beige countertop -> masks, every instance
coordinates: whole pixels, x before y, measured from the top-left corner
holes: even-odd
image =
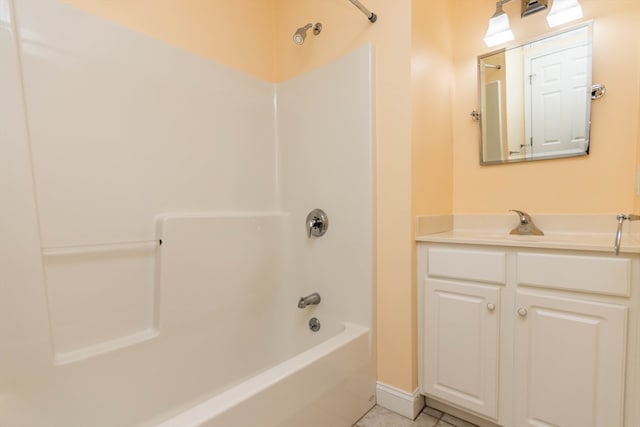
[[[509,235],[510,230],[518,224],[516,215],[453,215],[451,216],[434,216],[417,218],[416,229],[416,241],[421,242],[503,246],[512,247],[609,252],[613,255],[617,226],[615,215],[548,215],[532,216],[535,223],[545,232],[544,236]],[[635,231],[636,224],[624,223],[621,242],[620,253],[640,253],[640,237]]]

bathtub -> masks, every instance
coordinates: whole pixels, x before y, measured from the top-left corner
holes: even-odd
[[[362,326],[346,323],[338,334],[315,346],[169,419],[159,423],[157,427],[180,427],[285,426],[296,427],[305,426],[331,427],[350,426],[374,405],[373,386],[370,380],[373,367],[370,355],[370,341],[369,330]]]

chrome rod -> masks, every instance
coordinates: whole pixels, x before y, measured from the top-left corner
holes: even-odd
[[[370,11],[357,0],[348,0],[367,16],[371,23],[372,23],[376,22],[377,18],[376,14]]]

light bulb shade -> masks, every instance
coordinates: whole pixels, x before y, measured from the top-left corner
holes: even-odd
[[[511,30],[508,15],[501,10],[501,8],[489,19],[489,27],[485,36],[484,41],[487,46],[490,47],[513,40],[514,36]]]
[[[583,17],[583,12],[578,0],[554,0],[550,11],[547,17],[547,21],[550,27],[554,27]]]

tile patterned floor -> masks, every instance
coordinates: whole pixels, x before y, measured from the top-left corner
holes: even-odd
[[[454,417],[432,408],[426,407],[418,416],[415,420],[408,419],[384,408],[376,405],[352,427],[477,427],[475,425]]]

